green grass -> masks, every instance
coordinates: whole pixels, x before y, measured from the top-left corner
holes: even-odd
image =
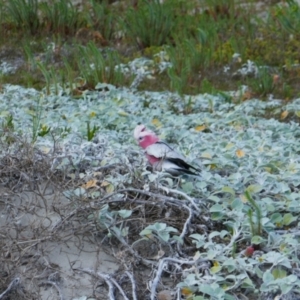
[[[63,0],[59,0],[50,5],[46,2],[41,3],[41,10],[43,22],[43,25],[47,31],[55,34],[66,35],[74,35],[80,27],[85,26],[86,24],[85,16],[73,5],[71,1]]]
[[[8,22],[12,22],[12,25],[16,27],[16,29],[24,31],[33,34],[37,33],[40,26],[40,19],[38,13],[38,0],[12,0],[7,2],[8,3],[4,6],[4,10],[8,13],[6,15]]]
[[[18,54],[14,57],[25,61],[17,74],[1,74],[0,83],[18,83],[25,86],[41,87],[59,83],[68,88],[84,84],[85,89],[94,88],[98,82],[112,83],[118,86],[130,84],[130,79],[123,76],[113,67],[121,62],[145,55],[151,59],[159,51],[165,49],[173,66],[150,81],[146,78],[140,85],[138,89],[165,90],[176,91],[179,95],[231,90],[238,90],[241,85],[248,85],[253,96],[266,98],[271,94],[278,98],[288,100],[298,96],[300,71],[297,65],[300,61],[299,23],[300,8],[294,1],[288,1],[286,6],[265,5],[264,10],[268,15],[265,19],[260,18],[253,1],[244,1],[243,6],[239,5],[238,1],[223,1],[208,0],[201,4],[197,1],[183,1],[167,0],[162,4],[158,1],[139,0],[133,8],[127,0],[112,4],[109,0],[100,2],[95,0],[85,1],[80,9],[68,1],[57,0],[52,3],[45,2],[39,3],[34,0],[4,0],[0,6],[0,49],[5,48],[18,49],[23,55]],[[261,69],[257,77],[235,77],[230,75],[248,60],[252,60]],[[240,61],[234,61],[232,57],[234,53],[240,53]],[[229,75],[222,72],[226,66],[231,70]],[[275,72],[264,71],[271,66]],[[49,45],[53,43],[53,50]]]
[[[159,0],[149,1],[144,1],[140,1],[137,9],[129,7],[125,14],[125,18],[122,20],[124,29],[127,36],[131,40],[141,49],[152,46],[161,46],[167,43],[171,38],[172,31],[175,26],[175,16],[172,12],[172,6],[170,5],[170,1],[166,1],[161,5]]]
[[[106,41],[111,41],[113,38],[114,33],[118,30],[118,12],[117,10],[116,12],[114,7],[107,5],[109,4],[104,1],[100,1],[102,2],[100,3],[95,0],[91,0],[92,9],[92,13],[91,13],[87,15],[89,19],[89,24],[96,30],[101,34]]]

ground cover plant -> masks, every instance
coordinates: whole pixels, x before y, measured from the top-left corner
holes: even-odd
[[[0,299],[223,299],[300,299],[299,255],[300,115],[298,50],[299,6],[294,0],[283,3],[259,3],[248,1],[133,1],[84,1],[80,4],[57,0],[53,5],[32,1],[8,0],[1,5],[0,130],[0,204],[1,208],[0,229]],[[169,174],[151,172],[133,137],[133,130],[140,121],[186,156],[187,160],[201,169],[200,176],[173,178]]]

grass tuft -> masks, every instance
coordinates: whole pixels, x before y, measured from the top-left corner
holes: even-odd
[[[41,4],[41,11],[43,18],[44,26],[47,32],[51,32],[55,34],[66,35],[72,35],[76,33],[79,28],[86,25],[82,18],[82,13],[73,5],[71,1],[67,0],[60,0],[50,4],[46,2]]]
[[[167,1],[161,4],[159,0],[149,1],[139,1],[137,9],[129,8],[126,13],[125,18],[122,23],[127,37],[131,40],[141,49],[153,46],[161,46],[165,44],[170,40],[172,32],[174,28],[175,22],[175,17],[172,11],[172,7]]]
[[[38,6],[38,0],[11,0],[6,3],[6,8],[8,12],[8,17],[11,22],[15,25],[17,29],[21,29],[32,34],[36,33],[40,25]]]

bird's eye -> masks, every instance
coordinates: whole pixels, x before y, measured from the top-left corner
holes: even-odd
[[[139,137],[139,140],[142,140],[143,138],[144,137]]]

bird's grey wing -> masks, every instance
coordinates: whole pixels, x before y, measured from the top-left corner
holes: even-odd
[[[173,149],[166,143],[161,141],[159,141],[147,147],[145,150],[148,155],[153,156],[157,158],[167,159],[169,158],[180,159],[184,160],[184,158],[181,154],[177,152]]]

